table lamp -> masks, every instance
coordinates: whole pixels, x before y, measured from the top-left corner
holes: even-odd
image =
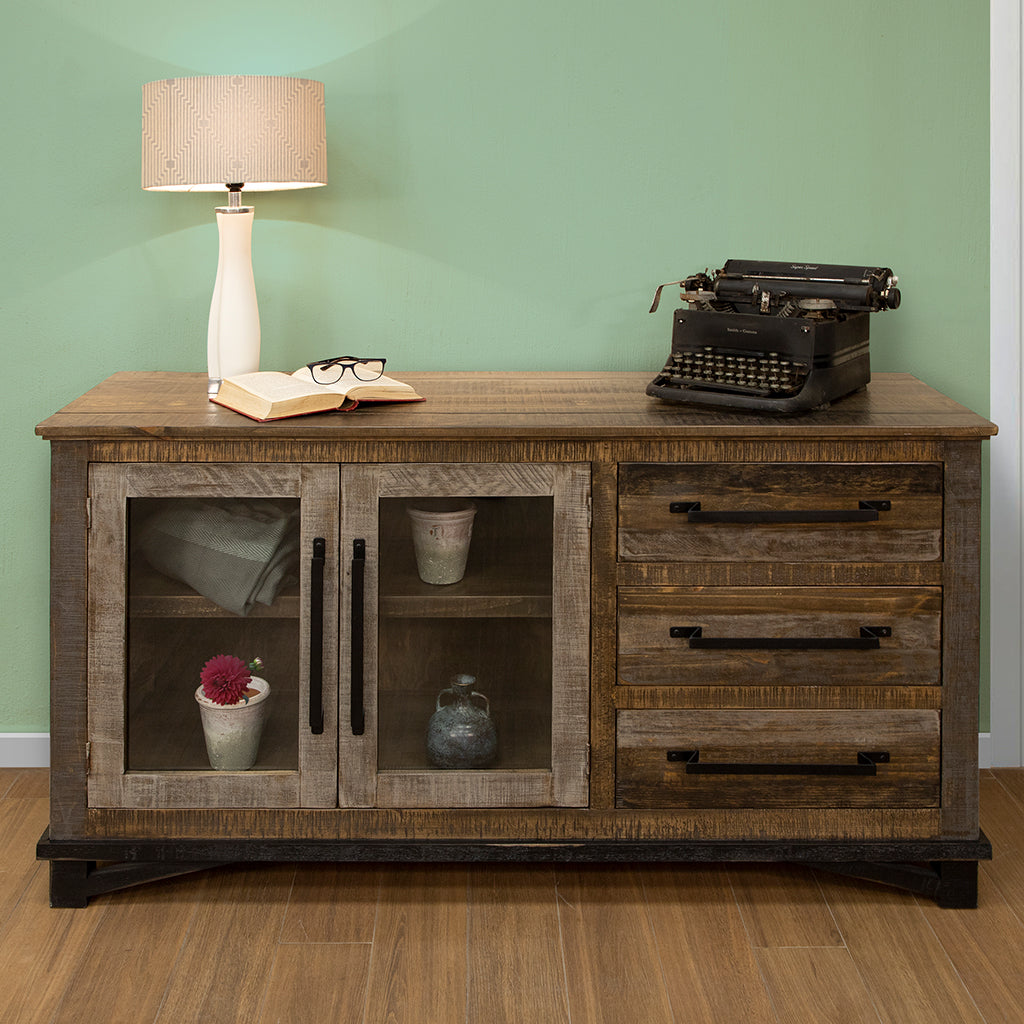
[[[270,76],[196,76],[155,81],[143,85],[142,140],[142,188],[149,190],[180,191],[228,191],[228,206],[215,208],[219,234],[219,256],[208,327],[209,394],[216,394],[223,377],[259,370],[260,328],[251,256],[251,236],[254,207],[241,205],[241,191],[281,190],[319,186],[327,183],[326,142],[323,83],[306,79]]]

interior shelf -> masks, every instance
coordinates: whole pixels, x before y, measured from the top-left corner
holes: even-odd
[[[497,701],[492,707],[498,739],[498,753],[494,763],[487,766],[487,770],[522,770],[551,768],[551,718],[550,695],[530,694],[516,703]],[[434,709],[434,695],[414,692],[392,692],[383,694],[379,710],[380,718],[378,762],[378,770],[439,770],[428,762],[426,752],[427,723]]]
[[[129,616],[140,618],[242,618],[236,614],[221,607],[188,586],[152,569],[139,560],[132,564],[129,593]],[[300,614],[300,593],[297,585],[282,591],[271,606],[256,603],[245,618],[297,619]]]
[[[472,567],[459,583],[442,586],[422,583],[411,563],[398,570],[390,572],[386,579],[387,590],[379,597],[379,610],[382,616],[393,617],[468,618],[509,617],[549,618],[552,613],[550,570],[546,579],[538,580],[535,573],[523,572],[517,578],[496,571],[486,572]]]
[[[551,507],[546,503],[531,510],[529,505],[518,499],[478,500],[479,508],[464,578],[455,584],[437,585],[422,582],[417,571],[413,545],[404,516],[405,500],[381,502],[381,525],[382,539],[379,606],[381,616],[400,618],[550,618],[552,614]]]

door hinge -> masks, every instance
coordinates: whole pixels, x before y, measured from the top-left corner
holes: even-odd
[[[91,775],[91,741],[87,741],[85,744],[85,772],[86,776]]]
[[[92,522],[92,500],[91,496],[87,496],[85,500],[85,505],[86,527],[87,531],[91,530]]]
[[[592,498],[589,494],[586,501],[587,517],[587,528],[592,530],[593,504]]]

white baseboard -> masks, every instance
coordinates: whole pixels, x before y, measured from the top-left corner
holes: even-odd
[[[992,768],[994,759],[992,737],[991,733],[980,733],[978,750],[979,758],[979,769]]]
[[[0,768],[45,768],[49,766],[50,743],[48,733],[0,733]]]

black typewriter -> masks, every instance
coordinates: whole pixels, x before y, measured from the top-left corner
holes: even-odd
[[[706,271],[676,282],[688,307],[675,310],[670,355],[663,369],[646,388],[647,394],[668,401],[789,414],[819,408],[867,384],[870,379],[868,314],[900,306],[898,282],[891,269],[817,264],[730,260],[710,277]],[[657,310],[664,284],[658,288],[650,312]]]

